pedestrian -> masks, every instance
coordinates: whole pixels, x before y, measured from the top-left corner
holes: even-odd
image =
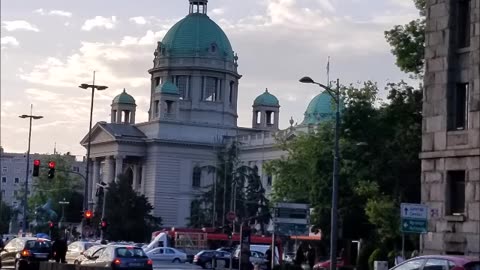
[[[402,255],[401,252],[397,252],[397,253],[395,257],[395,265],[401,264],[405,260]]]
[[[295,262],[295,265],[301,266],[303,264],[305,260],[305,256],[303,252],[302,246],[300,246],[297,250],[294,262]]]
[[[266,268],[267,270],[271,270],[272,269],[271,265],[272,267],[272,251],[271,247],[269,247],[266,252],[267,267]]]
[[[419,254],[418,250],[414,250],[411,255],[411,258],[417,257]]]
[[[310,267],[310,269],[313,269],[315,262],[315,251],[310,244],[307,252],[307,257],[308,263]]]
[[[57,263],[61,262],[62,263],[66,263],[66,255],[68,248],[66,241],[63,239],[58,239],[53,243],[52,247],[54,258]]]

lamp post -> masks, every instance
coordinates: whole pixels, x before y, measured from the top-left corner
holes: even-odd
[[[23,203],[23,217],[22,230],[22,234],[25,234],[27,229],[27,211],[28,207],[27,203],[28,195],[28,182],[30,162],[31,134],[32,125],[32,121],[35,120],[42,119],[43,117],[44,116],[39,116],[33,115],[33,105],[31,105],[31,108],[30,115],[25,115],[18,116],[23,119],[29,118],[29,128],[28,143],[26,171],[25,184],[25,189]]]
[[[105,90],[109,87],[100,85],[95,85],[95,74],[96,72],[94,70],[93,75],[93,82],[90,86],[90,84],[85,84],[85,83],[80,85],[79,88],[86,89],[92,88],[91,89],[91,103],[90,114],[89,129],[88,136],[87,155],[86,172],[84,190],[84,202],[83,204],[84,210],[88,210],[88,190],[89,172],[90,154],[91,142],[91,138],[92,120],[93,114],[94,94],[95,90],[96,90],[100,91]]]
[[[338,227],[337,229],[338,217],[338,196],[339,174],[339,139],[340,117],[340,96],[339,81],[337,78],[336,85],[336,90],[334,90],[329,87],[315,81],[309,77],[304,77],[299,80],[303,83],[308,83],[315,84],[327,91],[329,95],[333,98],[336,104],[335,127],[334,152],[333,174],[332,189],[332,202],[331,215],[330,258],[330,270],[336,270],[337,259],[336,257],[337,249]]]

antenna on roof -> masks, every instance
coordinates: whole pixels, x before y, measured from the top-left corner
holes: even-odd
[[[329,77],[330,69],[330,56],[328,56],[326,69],[327,77],[327,86],[331,87],[330,86],[330,81]]]

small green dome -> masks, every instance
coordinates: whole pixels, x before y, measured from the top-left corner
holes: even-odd
[[[231,44],[223,30],[212,20],[205,14],[196,13],[191,13],[174,25],[163,38],[162,42],[170,57],[183,57],[206,56],[225,58],[233,61],[234,56]]]
[[[169,81],[167,81],[163,83],[158,85],[155,89],[156,93],[157,92],[168,94],[178,95],[179,93],[178,87]]]
[[[118,95],[113,99],[112,103],[121,104],[131,104],[135,105],[135,100],[132,96],[127,93],[126,92],[125,88],[122,93]]]
[[[279,105],[279,100],[273,95],[268,92],[268,89],[266,89],[264,93],[257,97],[254,101],[254,106],[271,106],[278,107]]]
[[[335,103],[333,99],[328,92],[324,91],[312,99],[307,108],[304,115],[304,119],[302,123],[306,125],[311,124],[317,124],[324,121],[332,119],[335,117]],[[343,107],[343,105],[340,106]]]

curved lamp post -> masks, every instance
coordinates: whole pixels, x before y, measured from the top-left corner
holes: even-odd
[[[339,81],[337,78],[336,86],[336,90],[334,90],[329,87],[315,81],[309,77],[304,77],[299,80],[303,83],[308,83],[315,84],[327,91],[329,95],[333,98],[336,104],[335,127],[335,138],[333,171],[332,196],[331,221],[330,251],[330,270],[336,270],[337,264],[337,260],[336,256],[337,250],[337,246],[338,230],[337,226],[338,222],[338,196],[339,174],[339,139],[340,117],[340,96]]]

